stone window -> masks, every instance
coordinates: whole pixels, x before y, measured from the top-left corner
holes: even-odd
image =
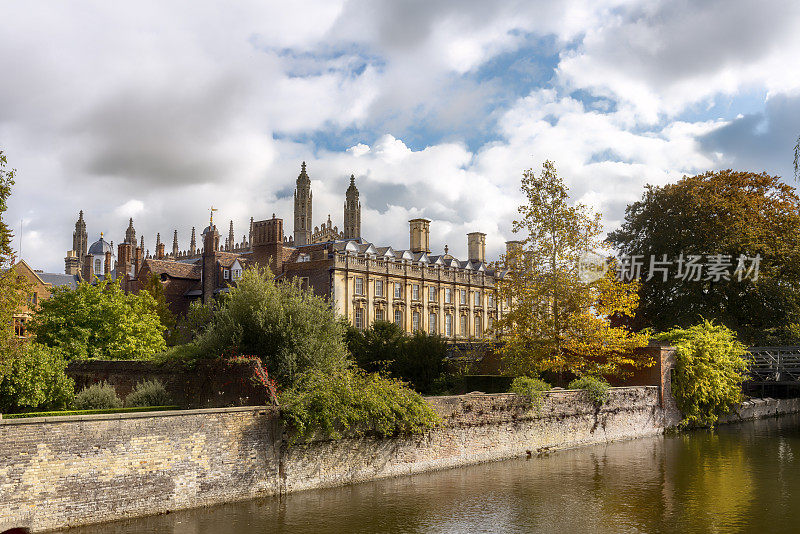
[[[394,323],[402,328],[402,312],[399,308],[394,311]]]
[[[420,328],[420,313],[416,311],[415,310],[412,314],[412,331],[414,332],[418,332]]]
[[[491,331],[493,327],[493,319],[490,315],[487,319],[487,331]]]
[[[384,284],[383,280],[375,280],[375,296],[378,297],[383,297],[384,295],[383,284]]]
[[[241,278],[242,270],[238,268],[236,269],[232,269],[231,272],[231,277],[233,280],[237,280]]]
[[[476,315],[475,320],[475,336],[477,337],[481,337],[482,335],[482,330],[481,317]]]
[[[467,316],[465,315],[461,315],[460,318],[460,335],[465,337],[468,335],[467,324]]]
[[[448,337],[452,337],[453,333],[452,335],[453,318],[451,314],[447,314],[445,317],[445,336]]]
[[[402,297],[402,285],[399,283],[394,283],[394,298],[397,299],[401,299]]]
[[[226,281],[227,280],[230,278],[230,270],[228,269],[223,269],[223,277]]]
[[[361,331],[364,327],[364,310],[361,308],[356,308],[354,321],[355,323],[355,327]]]
[[[95,259],[94,266],[94,270],[96,275],[99,275],[103,274],[102,264],[101,259],[97,258],[99,259]]]
[[[476,306],[480,306],[481,304],[481,291],[477,290],[474,293],[474,305]]]
[[[461,290],[460,291],[460,304],[462,305],[466,305],[467,303],[467,290],[463,289]]]
[[[376,309],[375,314],[375,321],[384,321],[385,317],[384,316],[384,310],[382,309]]]
[[[488,294],[487,297],[487,306],[491,308],[494,306],[494,298],[492,294]]]
[[[444,293],[445,303],[447,304],[451,304],[452,302],[452,289],[450,288],[445,288]]]
[[[356,295],[363,295],[363,278],[359,277],[355,277],[355,287],[354,291]]]
[[[437,299],[437,288],[434,286],[429,286],[429,301],[434,303]]]
[[[437,331],[437,314],[432,312],[429,316],[429,332],[434,335]]]
[[[412,287],[412,300],[417,301],[421,300],[420,299],[420,289],[419,284],[413,284]]]
[[[16,317],[18,318],[14,318],[14,331],[16,337],[23,338],[27,337],[25,319],[21,317]]]

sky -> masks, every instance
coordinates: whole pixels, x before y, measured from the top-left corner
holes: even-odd
[[[551,159],[570,188],[571,197],[602,213],[606,232],[618,227],[628,204],[640,198],[646,184],[661,185],[706,171],[730,168],[771,173],[793,183],[792,151],[800,130],[800,7],[799,1],[553,0],[376,0],[265,2],[148,1],[126,2],[36,2],[4,0],[0,53],[0,147],[18,174],[5,218],[16,232],[15,246],[33,267],[61,273],[79,210],[84,210],[90,244],[103,232],[107,240],[122,241],[129,216],[152,253],[159,231],[169,250],[176,229],[181,249],[188,248],[191,227],[205,228],[211,205],[223,237],[232,219],[238,242],[247,232],[250,218],[284,217],[286,234],[292,231],[293,189],[303,160],[312,179],[314,225],[328,219],[342,227],[344,194],[353,173],[362,197],[362,237],[379,245],[408,248],[408,219],[431,218],[431,250],[466,257],[467,232],[485,231],[488,260],[502,254],[522,197],[519,187],[522,173]]]

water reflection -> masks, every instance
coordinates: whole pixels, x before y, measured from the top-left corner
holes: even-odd
[[[628,533],[653,532],[800,532],[800,417],[794,416],[723,427],[714,432],[700,431],[674,436],[651,438],[553,453],[547,457],[507,461],[340,488],[299,493],[279,499],[272,498],[71,530],[70,534],[141,533],[205,534],[210,533],[252,534],[269,532],[316,533],[376,533],[545,532]]]

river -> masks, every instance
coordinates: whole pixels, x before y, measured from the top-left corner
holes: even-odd
[[[545,456],[511,460],[338,488],[303,492],[278,498],[270,498],[68,530],[68,534],[158,534],[367,533],[451,533],[472,532],[533,533],[748,532],[759,533],[800,532],[800,415],[719,427],[716,431],[697,431],[555,452]]]

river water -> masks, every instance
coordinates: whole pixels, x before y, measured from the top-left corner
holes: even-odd
[[[713,431],[695,431],[677,435],[642,439],[557,452],[530,459],[517,459],[332,489],[303,492],[278,498],[270,498],[70,530],[69,534],[120,534],[163,533],[173,534],[352,533],[443,533],[480,532],[525,533],[753,532],[758,534],[800,532],[800,415],[725,426]]]

